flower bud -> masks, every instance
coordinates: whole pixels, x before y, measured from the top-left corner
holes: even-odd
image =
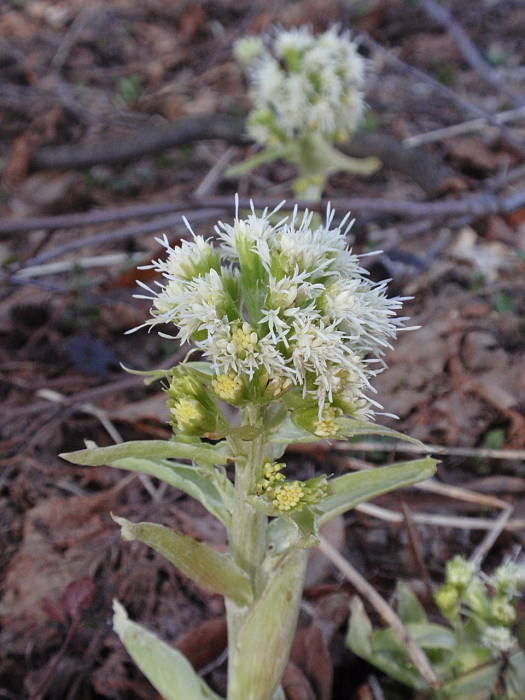
[[[170,412],[173,416],[175,427],[181,432],[188,434],[201,434],[206,431],[206,413],[201,404],[196,399],[190,398],[182,398],[175,401],[170,408]]]
[[[442,612],[447,617],[456,617],[459,607],[459,597],[456,588],[450,585],[446,584],[438,589],[434,596],[436,603]]]
[[[165,390],[168,398],[167,404],[169,409],[172,423],[175,430],[190,435],[196,435],[201,436],[208,433],[217,433],[223,424],[217,407],[201,380],[183,365],[173,370],[169,385]]]
[[[499,623],[502,625],[512,625],[516,618],[516,612],[514,607],[507,597],[496,596],[491,600],[490,609],[490,615],[494,621]]]
[[[243,387],[243,383],[241,378],[233,372],[228,372],[230,373],[217,375],[211,382],[211,386],[217,397],[221,400],[235,405],[241,398]]]
[[[509,597],[514,597],[520,595],[525,584],[525,565],[508,561],[502,565],[496,570],[491,578],[491,582],[494,586],[499,594]]]
[[[510,651],[516,645],[516,640],[513,636],[508,628],[500,626],[489,626],[484,629],[482,636],[482,644],[490,649],[496,656]]]
[[[460,591],[464,590],[472,580],[475,575],[477,570],[475,565],[458,555],[446,564],[446,580],[447,584],[454,587]]]

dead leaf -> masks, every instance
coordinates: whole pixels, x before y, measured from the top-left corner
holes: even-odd
[[[509,247],[498,241],[486,241],[480,238],[472,228],[464,227],[458,234],[456,240],[449,250],[451,256],[476,268],[489,281],[496,281],[499,277],[501,271],[510,268],[515,262],[515,257]]]
[[[27,642],[24,637],[48,619],[43,599],[58,599],[69,585],[90,576],[94,571],[113,534],[107,527],[107,516],[115,497],[115,490],[109,490],[92,496],[76,496],[69,498],[53,498],[41,502],[26,514],[21,546],[10,561],[3,585],[3,594],[0,604],[0,620],[13,631],[23,648]],[[68,595],[71,600],[67,603],[73,611],[73,598],[76,594],[74,586]]]
[[[301,628],[296,635],[292,648],[291,659],[300,669],[309,681],[314,690],[317,700],[330,700],[332,696],[333,674],[333,666],[329,646],[337,630],[348,616],[348,595],[344,593],[334,593],[323,597],[314,609],[314,615],[311,625]]]
[[[294,662],[290,661],[287,665],[283,676],[282,685],[286,695],[287,700],[316,700],[316,697],[309,682],[304,674]]]
[[[216,659],[224,650],[227,644],[227,627],[225,618],[219,618],[207,621],[178,638],[175,646],[191,663],[197,671]]]

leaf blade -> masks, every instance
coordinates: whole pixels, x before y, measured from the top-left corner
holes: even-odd
[[[317,508],[321,513],[319,521],[321,524],[363,502],[394,489],[410,485],[418,481],[429,478],[434,474],[437,461],[429,457],[411,461],[343,475],[334,479],[329,482],[330,495],[318,504]]]
[[[425,447],[421,441],[382,425],[374,423],[370,421],[362,420],[346,417],[338,417],[335,421],[339,429],[339,437],[350,439],[355,437],[371,435],[387,437],[397,440],[405,441],[421,447]]]
[[[137,665],[155,688],[166,700],[220,700],[219,696],[215,694],[195,672],[189,662],[181,653],[164,642],[154,634],[145,628],[129,619],[125,609],[116,599],[113,604],[114,610],[114,628],[124,646]]]
[[[274,570],[265,589],[258,600],[254,603],[239,629],[235,647],[230,658],[232,686],[232,696],[246,700],[258,700],[271,697],[278,687],[288,659],[296,624],[302,592],[303,580],[307,557],[306,550],[295,550]]]
[[[162,555],[203,588],[230,598],[240,605],[246,604],[251,599],[251,588],[248,576],[238,568],[229,555],[221,553],[189,536],[174,531],[167,527],[158,524],[145,522],[135,523],[121,517],[113,516],[114,521],[121,526],[123,539],[131,541],[137,540],[147,545]]]
[[[73,463],[85,466],[100,466],[111,464],[117,460],[127,458],[168,459],[172,458],[193,460],[207,465],[224,464],[228,461],[228,456],[223,448],[199,442],[188,442],[173,440],[166,441],[160,440],[146,440],[142,441],[131,441],[105,447],[91,447],[81,450],[60,454],[60,457]]]

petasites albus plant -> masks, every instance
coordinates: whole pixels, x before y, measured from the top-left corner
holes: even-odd
[[[214,241],[196,235],[174,248],[163,238],[166,256],[151,265],[161,279],[145,296],[151,300],[151,317],[144,324],[148,328],[172,326],[177,341],[192,343],[201,356],[198,362],[190,358],[172,369],[150,372],[147,380],[162,379],[174,434],[172,439],[130,442],[108,447],[92,447],[62,456],[79,465],[106,465],[151,475],[195,497],[226,529],[229,548],[225,554],[161,524],[133,523],[115,516],[125,540],[139,540],[159,552],[199,585],[225,597],[228,627],[228,700],[267,700],[285,697],[280,685],[295,631],[308,553],[317,543],[319,526],[374,496],[428,477],[434,472],[434,460],[426,458],[332,478],[325,473],[305,481],[289,476],[283,456],[289,443],[379,435],[399,439],[411,439],[371,421],[380,406],[372,396],[371,380],[384,366],[383,355],[405,323],[397,314],[403,299],[387,297],[385,284],[370,282],[356,255],[347,249],[348,216],[336,225],[330,208],[323,224],[314,223],[311,213],[295,211],[279,221],[277,211],[237,215],[232,224],[218,223]],[[203,700],[218,697],[195,672],[179,652],[136,623],[129,620],[123,607],[115,602],[115,629],[132,657],[165,700]],[[234,479],[228,478],[227,464],[234,465]]]

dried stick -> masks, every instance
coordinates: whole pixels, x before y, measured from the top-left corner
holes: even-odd
[[[340,442],[334,443],[330,448],[345,451],[364,451],[362,452],[394,450],[401,453],[430,454],[497,459],[510,460],[525,460],[525,450],[512,450],[483,448],[451,447],[432,444],[428,444],[420,446],[403,443],[386,443],[378,441],[369,441],[360,443]]]
[[[388,63],[401,72],[410,74],[419,80],[425,82],[464,112],[473,116],[484,118],[490,124],[498,128],[502,139],[515,151],[525,157],[525,143],[515,138],[504,125],[498,123],[492,114],[438,81],[423,71],[399,59],[395,54],[384,47],[363,31],[358,37],[359,41],[380,54]]]
[[[495,526],[495,521],[487,518],[478,518],[459,516],[436,515],[416,512],[412,512],[412,519],[416,523],[440,527],[470,530],[492,530]],[[404,517],[401,513],[370,503],[363,503],[356,506],[355,510],[362,513],[379,519],[387,522],[396,523],[404,523]],[[525,530],[525,519],[515,519],[507,521],[504,527],[505,531],[520,531]]]
[[[37,168],[73,168],[90,167],[94,165],[120,163],[135,159],[147,154],[154,154],[169,148],[188,144],[198,140],[221,139],[235,143],[241,143],[245,141],[243,121],[227,115],[214,114],[186,117],[180,120],[175,124],[158,128],[145,129],[126,139],[114,139],[93,144],[77,144],[42,148],[34,154],[31,165]]]
[[[135,264],[144,259],[146,252],[139,252],[131,254],[120,252],[100,255],[81,258],[46,264],[25,267],[18,272],[17,275],[24,278],[33,277],[31,278],[70,271],[77,268],[82,269],[122,266],[131,263]]]
[[[430,143],[466,133],[476,131],[483,129],[487,126],[488,122],[486,118],[479,118],[440,128],[408,137],[403,140],[403,145],[408,148],[412,148],[424,144]],[[525,115],[525,105],[517,108],[493,114],[493,118],[498,124],[502,124],[519,119]]]
[[[404,501],[402,507],[403,514],[407,531],[409,545],[415,564],[424,583],[428,597],[432,600],[432,584],[428,569],[425,564],[422,550],[421,539],[413,521],[411,510]]]
[[[187,212],[188,207],[187,203],[175,202],[159,202],[161,203],[143,204],[103,209],[94,209],[87,212],[68,214],[17,219],[5,219],[0,222],[0,233],[15,233],[41,229],[62,229],[88,226],[116,221],[153,216],[157,216],[177,212]]]
[[[440,685],[438,679],[425,653],[413,640],[399,617],[383,598],[366,580],[326,539],[321,536],[319,548],[323,553],[341,572],[360,594],[365,597],[381,617],[385,623],[392,627],[402,640],[412,661],[419,671],[421,675],[432,688],[436,688]]]
[[[75,250],[88,246],[103,244],[144,234],[159,232],[167,232],[174,227],[182,224],[181,214],[171,216],[152,220],[153,221],[122,228],[75,240],[39,255],[27,261],[27,265],[35,266]],[[204,211],[194,211],[188,212],[188,216],[195,222],[206,220],[213,218],[222,213],[222,210],[212,209]],[[188,235],[185,228],[181,233],[171,233],[172,240]]]
[[[470,561],[479,568],[483,560],[494,544],[501,533],[505,528],[514,510],[512,506],[508,505],[507,506],[496,520],[493,526],[489,531],[470,557]]]
[[[525,95],[517,90],[506,85],[498,74],[484,59],[464,29],[447,9],[434,0],[419,0],[419,4],[425,13],[441,25],[453,39],[462,55],[469,65],[489,84],[496,90],[504,95],[516,106],[522,106],[525,100]]]

